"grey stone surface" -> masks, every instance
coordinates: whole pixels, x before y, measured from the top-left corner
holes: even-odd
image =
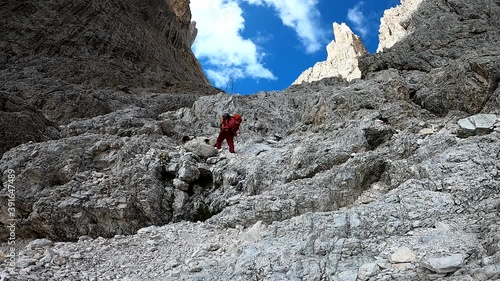
[[[444,116],[451,110],[458,110],[465,111],[470,114],[483,113],[482,109],[487,109],[488,113],[498,113],[499,104],[498,93],[498,81],[500,65],[499,54],[500,50],[496,46],[496,42],[500,39],[499,20],[497,16],[500,12],[499,2],[487,0],[472,1],[458,0],[439,0],[437,1],[422,1],[409,19],[405,21],[406,29],[414,31],[405,37],[390,48],[375,55],[369,55],[360,59],[359,65],[364,77],[370,77],[378,71],[389,69],[398,69],[403,80],[399,88],[409,93],[409,98],[424,108],[436,114]]]
[[[464,138],[459,137],[459,120],[473,115],[470,108],[461,107],[476,89],[491,86],[491,96],[477,112],[499,116],[494,62],[498,60],[490,40],[480,40],[485,34],[448,31],[467,29],[479,21],[493,41],[498,30],[498,2],[449,1],[423,1],[410,23],[416,30],[372,61],[363,78],[350,83],[334,78],[293,86],[285,90],[248,96],[218,94],[198,98],[189,106],[162,110],[157,101],[165,100],[151,92],[142,95],[142,105],[122,99],[112,101],[110,107],[90,117],[64,118],[58,139],[17,145],[5,152],[1,160],[0,223],[8,224],[9,168],[15,172],[16,235],[18,239],[50,238],[55,243],[41,248],[18,245],[17,257],[24,267],[11,269],[6,263],[0,263],[3,276],[16,280],[242,280],[451,280],[455,281],[494,280],[499,278],[500,222],[498,211],[500,204],[499,132],[494,130]],[[235,155],[223,151],[207,158],[187,148],[183,140],[217,136],[220,116],[225,112],[242,114],[243,121]],[[468,59],[491,66],[481,73],[493,79],[464,87],[471,72],[448,72]],[[418,102],[422,95],[443,92],[451,95],[449,100],[427,97],[425,104]],[[420,64],[416,60],[428,56],[445,61],[446,65]],[[450,21],[447,27],[435,23],[439,16]],[[11,234],[2,226],[0,237],[3,242]],[[426,23],[436,26],[430,38]],[[430,50],[426,42],[444,45]],[[7,244],[1,244],[0,250],[8,254]],[[108,89],[98,89],[93,99]],[[394,256],[403,247],[406,255]],[[487,14],[481,5],[489,5]],[[479,40],[472,45],[469,37]]]
[[[494,127],[497,122],[497,116],[494,114],[477,114],[469,117],[458,120],[458,124],[460,128],[458,134],[463,137],[466,137],[478,134],[487,134],[493,131]]]
[[[53,241],[52,241],[48,239],[37,239],[32,241],[27,245],[28,250],[29,249],[31,249],[46,248],[51,246],[54,244]]]
[[[186,191],[189,189],[189,184],[181,180],[176,178],[176,179],[173,180],[173,184],[176,188],[181,190]]]
[[[367,263],[359,267],[357,275],[358,280],[364,281],[369,279],[369,278],[378,274],[380,270],[379,271],[379,266],[374,262],[370,263]]]
[[[0,157],[5,152],[14,147],[23,143],[32,142],[39,142],[60,138],[60,133],[54,122],[49,121],[40,111],[21,98],[13,94],[2,91],[0,91]]]
[[[415,262],[416,260],[416,256],[414,252],[410,249],[406,247],[401,247],[396,250],[392,255],[391,253],[390,260],[394,263],[398,263]]]
[[[213,137],[211,138],[196,138],[192,140],[191,140],[184,144],[184,148],[188,151],[189,151],[201,157],[206,159],[207,158],[213,157],[217,155],[217,150],[214,146],[212,141]]]
[[[57,77],[67,83],[93,85],[101,87],[151,87],[164,88],[184,84],[188,87],[196,84],[207,85],[208,82],[192,52],[188,43],[190,20],[189,1],[94,1],[75,3],[70,1],[42,2],[24,0],[4,4],[0,17],[4,27],[1,31],[2,45],[0,59],[2,63],[2,80],[7,83],[2,86],[7,89],[16,83],[27,82],[31,79],[38,78],[45,79]],[[22,75],[16,72],[16,68],[21,69]],[[50,40],[40,40],[40,38],[50,38]],[[121,19],[117,23],[116,16]],[[29,20],[36,17],[37,21]]]
[[[454,254],[452,255],[443,256],[435,257],[435,256],[424,258],[421,263],[423,267],[435,272],[440,273],[446,273],[453,272],[463,267],[465,259],[465,256],[462,254]]]

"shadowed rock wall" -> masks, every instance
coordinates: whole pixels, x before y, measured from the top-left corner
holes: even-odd
[[[415,12],[407,21],[407,28],[414,31],[389,49],[375,55],[369,55],[360,59],[360,67],[363,73],[363,77],[369,79],[376,72],[391,68],[399,70],[402,78],[399,87],[406,89],[407,97],[424,108],[440,115],[445,115],[451,110],[461,110],[470,113],[476,113],[484,111],[493,111],[497,112],[500,104],[498,86],[500,79],[500,49],[498,45],[500,41],[500,2],[489,0],[469,1],[461,0],[423,1]]]
[[[151,1],[147,0],[135,1],[73,1],[69,0],[47,1],[23,1],[1,1],[0,6],[0,93],[2,100],[16,99],[19,112],[39,110],[38,118],[21,118],[16,121],[2,112],[1,130],[8,135],[17,135],[16,141],[9,137],[2,138],[0,149],[1,153],[23,142],[53,139],[57,134],[39,134],[46,129],[40,124],[50,120],[56,124],[65,124],[74,119],[87,118],[109,113],[132,105],[151,108],[154,114],[189,106],[200,96],[220,92],[211,86],[190,48],[195,35],[191,20],[189,1]],[[24,125],[18,126],[21,119]]]
[[[104,87],[116,86],[168,88],[169,84],[182,83],[209,85],[209,83],[190,49],[189,38],[190,15],[182,5],[188,5],[189,1],[164,1],[160,0],[124,1],[109,0],[105,1],[36,1],[4,1],[0,14],[2,29],[0,30],[1,48],[0,58],[2,77],[19,80],[46,77],[61,79],[68,83]],[[181,19],[177,16],[170,4],[174,6]]]

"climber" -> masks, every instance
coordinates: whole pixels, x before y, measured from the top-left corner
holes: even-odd
[[[237,133],[242,120],[241,116],[237,114],[231,116],[226,113],[222,117],[220,123],[220,132],[216,142],[217,149],[221,149],[222,141],[226,140],[228,144],[230,153],[235,153],[234,146],[234,137],[238,135]]]

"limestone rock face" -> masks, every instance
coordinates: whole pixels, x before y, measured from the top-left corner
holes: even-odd
[[[185,34],[185,41],[187,46],[191,47],[195,39],[197,34],[196,23],[191,21],[191,12],[189,7],[190,1],[188,0],[172,0],[167,2],[172,8],[182,25],[182,30]]]
[[[188,81],[192,84],[208,85],[208,81],[190,49],[189,29],[191,17],[188,0],[170,1],[90,1],[78,3],[69,1],[47,2],[26,1],[6,2],[0,13],[2,46],[0,56],[2,76],[6,81],[15,79],[17,83],[29,79],[51,77],[61,79],[68,83],[107,87],[117,86],[166,88],[170,84]],[[16,75],[18,69],[22,69],[24,76]],[[38,19],[32,22],[31,18]]]
[[[319,80],[328,77],[339,77],[349,81],[361,77],[361,72],[358,67],[357,59],[361,56],[367,53],[366,49],[358,35],[355,35],[345,23],[339,24],[334,22],[333,27],[335,40],[328,44],[327,49],[327,60],[323,62],[318,62],[312,67],[303,72],[292,84],[299,84],[303,82],[310,82]]]
[[[500,39],[499,21],[500,7],[497,1],[481,0],[477,1],[457,0],[448,1],[438,0],[436,1],[423,1],[411,17],[406,20],[406,30],[414,30],[392,47],[374,55],[368,55],[359,59],[359,66],[365,78],[369,78],[370,74],[383,70],[395,69],[399,71],[401,79],[398,87],[405,90],[408,99],[434,113],[443,116],[454,110],[464,111],[470,114],[476,114],[485,111],[497,111],[500,106],[498,82],[500,78],[500,50],[497,43]]]
[[[99,236],[110,236],[133,233],[139,228],[153,224],[165,224],[173,221],[205,219],[208,207],[202,200],[209,195],[201,195],[210,190],[212,173],[200,162],[200,158],[191,154],[179,154],[175,148],[175,143],[161,134],[161,130],[154,131],[154,123],[150,131],[146,129],[130,131],[122,137],[116,133],[87,133],[54,141],[21,145],[6,152],[0,165],[2,172],[11,169],[15,171],[15,179],[16,213],[18,219],[16,233],[17,237],[48,237],[59,240],[75,240],[82,235]],[[7,206],[8,194],[7,186],[0,191],[0,202]],[[8,223],[9,213],[3,208],[0,213],[0,221],[4,224]],[[140,123],[140,119],[132,118],[132,122],[128,121],[130,130],[136,124]],[[0,230],[0,236],[4,238],[9,234],[4,230]],[[179,185],[175,178],[187,182],[185,185]]]
[[[0,98],[4,100],[13,97],[22,101],[23,108],[15,111],[33,116],[19,116],[18,122],[10,120],[15,114],[2,112],[2,124],[13,124],[5,130],[11,135],[15,134],[16,138],[2,137],[1,151],[27,141],[40,141],[55,138],[54,134],[48,132],[45,121],[61,124],[66,124],[75,119],[90,118],[106,114],[132,106],[151,107],[165,111],[192,105],[197,97],[218,92],[208,81],[190,48],[196,34],[196,29],[192,23],[188,0],[170,1],[86,1],[82,2],[66,1],[24,1],[3,2],[0,16]],[[33,115],[35,109],[40,112]]]
[[[382,52],[385,48],[389,48],[413,31],[414,27],[409,25],[409,19],[417,9],[423,0],[401,0],[401,4],[393,8],[386,10],[380,22],[379,37],[379,44],[376,52]]]
[[[283,91],[263,92],[250,96],[218,94],[192,98],[193,102],[181,108],[182,101],[165,93],[146,92],[132,99],[127,90],[93,89],[75,96],[91,106],[109,93],[108,107],[85,108],[96,116],[72,118],[70,109],[57,127],[59,134],[52,139],[18,145],[6,151],[0,161],[0,240],[8,241],[11,213],[16,217],[15,239],[47,238],[16,248],[16,263],[10,267],[8,244],[0,244],[1,278],[11,280],[238,280],[438,280],[449,281],[496,280],[500,278],[500,153],[500,123],[498,77],[498,48],[490,40],[497,41],[500,13],[499,1],[446,0],[421,2],[410,23],[417,29],[385,52],[361,57],[363,77],[350,82],[334,77],[292,86]],[[218,134],[220,117],[225,112],[241,114],[243,119],[233,155],[224,144],[222,151],[213,151],[213,140]],[[475,111],[457,105],[485,96],[487,100]],[[7,112],[19,112],[18,103],[14,99],[5,108]],[[446,43],[427,52],[426,44]],[[473,59],[474,74],[463,67]],[[448,19],[452,26],[438,25],[438,19]],[[431,31],[425,28],[424,19],[437,27]],[[44,121],[35,109],[33,119]],[[472,27],[481,28],[479,33],[470,32]],[[169,105],[167,96],[178,103]],[[53,123],[44,123],[50,132]],[[469,37],[480,40],[472,44]],[[15,205],[15,214],[8,204]]]
[[[16,146],[30,141],[35,142],[45,141],[59,138],[59,131],[53,122],[47,120],[43,114],[33,106],[31,106],[23,99],[11,94],[0,92],[0,150],[0,157],[8,150]]]

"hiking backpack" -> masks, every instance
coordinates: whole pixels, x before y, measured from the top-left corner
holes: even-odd
[[[235,135],[239,129],[242,119],[240,115],[236,114],[233,116],[232,116],[229,122],[229,127]]]

